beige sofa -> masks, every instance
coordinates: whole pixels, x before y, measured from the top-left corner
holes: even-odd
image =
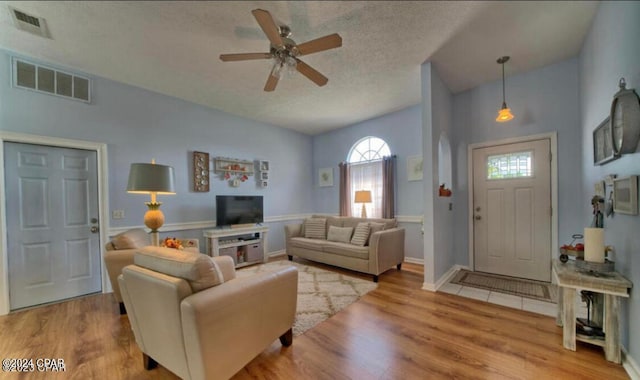
[[[160,247],[147,246],[134,254],[134,265],[126,266],[118,279],[136,342],[142,351],[145,368],[150,369],[159,364],[183,379],[228,379],[279,338],[284,347],[292,344],[292,328],[296,312],[298,273],[296,268],[291,266],[242,278],[236,278],[233,260],[226,256],[212,258],[203,254]]]
[[[286,252],[290,261],[294,256],[343,268],[373,275],[373,281],[377,283],[379,275],[395,265],[399,271],[404,260],[404,243],[405,229],[397,227],[397,219],[369,219],[353,217],[342,217],[322,215],[313,215],[311,219],[326,219],[324,236],[310,237],[308,226],[308,218],[304,223],[285,225],[285,238]],[[332,226],[342,228],[341,232],[345,232],[344,227],[351,228],[355,231],[359,223],[367,223],[373,227],[364,246],[354,244],[350,241],[333,241],[327,240]]]

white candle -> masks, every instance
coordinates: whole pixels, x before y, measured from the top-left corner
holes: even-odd
[[[591,262],[604,263],[604,229],[600,228],[585,228],[584,230],[585,252],[584,259]]]

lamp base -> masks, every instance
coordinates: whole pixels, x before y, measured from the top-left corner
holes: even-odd
[[[159,208],[162,203],[146,203],[149,209],[147,211],[144,216],[144,222],[147,227],[151,230],[150,234],[151,234],[152,245],[156,246],[160,246],[159,239],[159,235],[158,230],[164,223],[165,218],[163,213]]]
[[[365,204],[362,205],[361,217],[363,218],[367,218],[367,216]]]

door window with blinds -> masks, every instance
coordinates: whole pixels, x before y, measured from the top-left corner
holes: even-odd
[[[491,155],[487,157],[487,180],[502,179],[507,179],[533,177],[533,151],[525,151],[523,152],[519,152],[496,155]]]
[[[383,185],[382,170],[382,158],[391,155],[390,148],[384,140],[372,136],[368,136],[357,141],[352,147],[348,155],[347,161],[351,164],[350,169],[351,193],[351,215],[360,215],[362,204],[354,202],[354,195],[356,191],[365,190],[371,191],[372,202],[365,205],[368,217],[377,218],[382,217],[382,189]]]

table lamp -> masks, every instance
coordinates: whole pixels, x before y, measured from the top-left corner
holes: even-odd
[[[361,217],[363,218],[367,218],[367,216],[365,204],[367,203],[371,203],[372,199],[371,195],[371,191],[367,190],[361,190],[355,192],[355,198],[354,202],[357,203],[362,203],[362,208]]]
[[[173,167],[156,164],[153,159],[151,163],[135,163],[131,164],[127,189],[127,193],[146,194],[151,194],[151,201],[145,203],[148,209],[144,217],[144,223],[151,230],[152,244],[159,247],[159,240],[158,229],[164,224],[164,216],[160,208],[161,202],[157,202],[156,198],[157,194],[175,194],[175,187],[174,172]]]

